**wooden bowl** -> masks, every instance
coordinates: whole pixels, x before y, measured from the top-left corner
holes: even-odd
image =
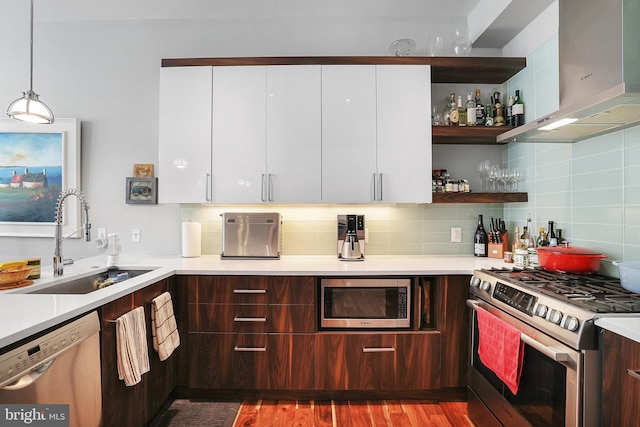
[[[33,269],[33,266],[25,266],[18,269],[7,271],[0,271],[0,286],[4,286],[19,283],[25,280],[30,274]]]

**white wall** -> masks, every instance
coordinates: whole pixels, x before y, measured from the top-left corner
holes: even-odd
[[[98,226],[123,234],[123,252],[129,253],[174,254],[179,252],[179,207],[175,205],[125,205],[124,200],[125,177],[131,176],[134,163],[157,163],[158,117],[158,79],[161,59],[175,57],[203,57],[301,55],[388,55],[388,48],[393,39],[412,37],[423,49],[430,32],[445,33],[457,23],[445,17],[431,25],[418,18],[367,19],[351,18],[243,19],[174,21],[168,20],[144,21],[40,21],[36,4],[34,68],[34,89],[53,110],[56,117],[74,117],[82,121],[82,188],[91,204],[90,215],[95,239]],[[0,108],[4,108],[28,88],[28,7],[24,7],[24,21],[17,19],[9,20],[3,12],[7,2],[0,6],[0,59]],[[0,260],[25,257],[41,257],[49,265],[53,251],[53,238],[20,238],[0,237]],[[64,241],[65,256],[73,258],[101,253],[93,244],[74,239]],[[141,243],[130,243],[131,228],[141,228]]]

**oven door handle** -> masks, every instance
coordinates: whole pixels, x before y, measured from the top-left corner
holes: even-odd
[[[566,362],[570,360],[570,356],[567,352],[560,348],[545,345],[539,342],[533,338],[521,332],[520,340],[542,354],[551,359],[558,362]],[[476,300],[467,300],[467,305],[475,311],[482,307],[480,305]]]

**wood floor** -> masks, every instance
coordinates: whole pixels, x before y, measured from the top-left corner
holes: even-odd
[[[467,402],[395,401],[275,401],[259,400],[243,402],[234,423],[233,427],[248,427],[252,426],[263,427],[379,427],[468,427],[473,425],[467,418]]]

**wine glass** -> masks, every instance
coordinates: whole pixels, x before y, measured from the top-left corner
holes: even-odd
[[[488,174],[491,166],[489,160],[484,160],[479,164],[478,169],[478,173],[480,177],[481,181],[482,191],[484,192],[488,191]]]
[[[511,175],[511,179],[514,184],[514,190],[512,191],[518,192],[518,182],[521,180],[522,176],[519,168],[515,167],[512,170]]]
[[[498,168],[496,165],[492,165],[489,170],[488,175],[488,179],[491,185],[491,192],[496,192],[496,183],[498,180]]]
[[[444,40],[442,36],[438,34],[432,35],[430,33],[428,45],[429,55],[432,56],[438,56],[443,54],[444,44]]]

